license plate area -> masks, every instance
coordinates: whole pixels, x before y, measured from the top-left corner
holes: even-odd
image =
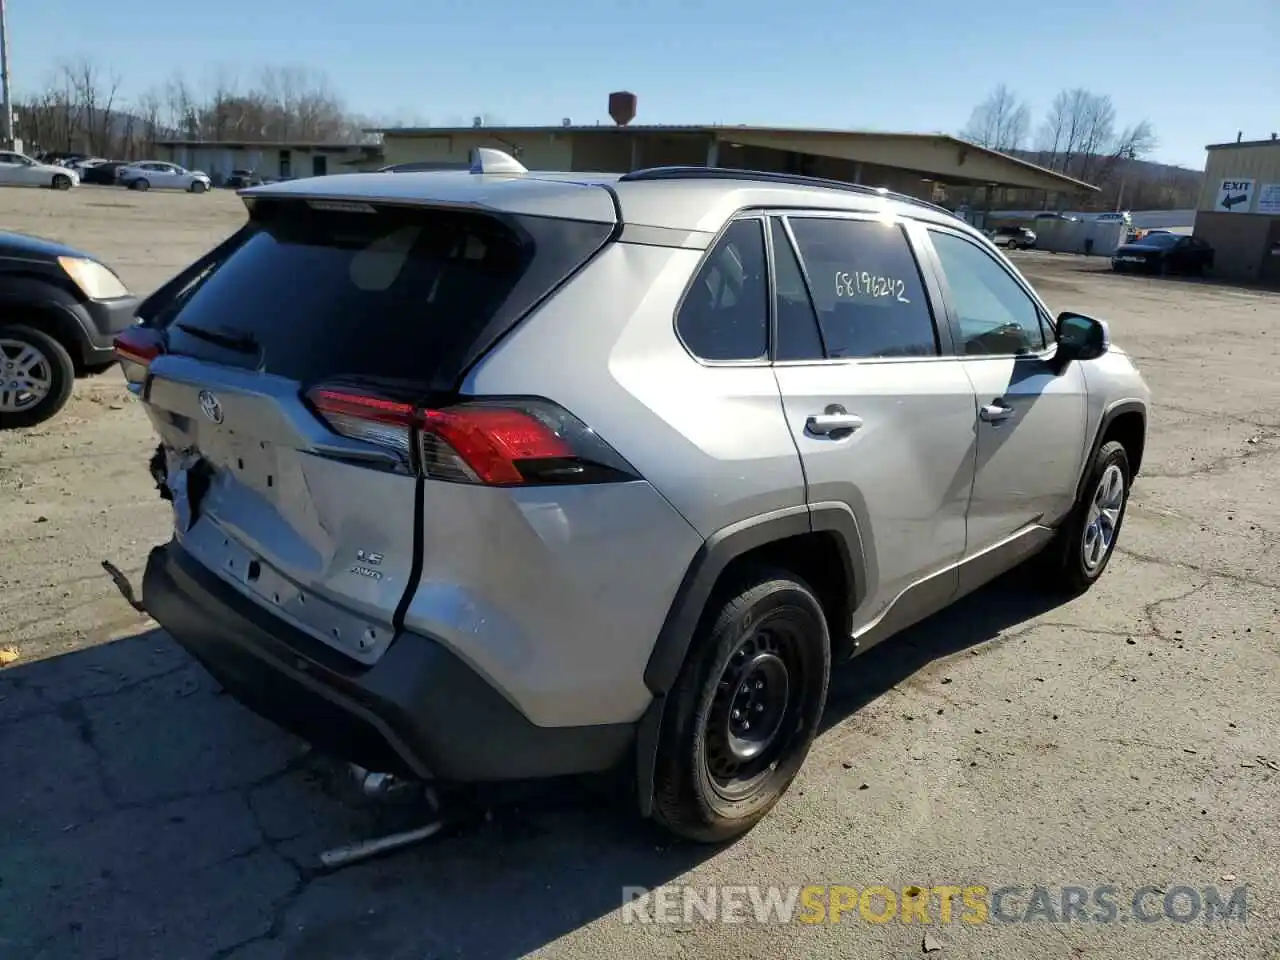
[[[280,485],[280,458],[275,446],[266,442],[236,435],[233,431],[216,431],[200,435],[198,454],[211,468],[216,482],[240,484],[271,502],[276,501]]]
[[[214,518],[194,525],[181,539],[183,546],[191,555],[247,596],[301,630],[359,661],[373,663],[391,641],[392,632],[332,603],[319,594],[302,588],[220,528]]]

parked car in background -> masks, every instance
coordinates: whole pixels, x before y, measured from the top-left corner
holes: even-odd
[[[86,155],[81,153],[57,151],[44,151],[36,153],[36,159],[43,163],[68,167],[75,163],[85,159]]]
[[[0,185],[38,187],[66,190],[76,186],[80,181],[75,171],[61,165],[39,162],[21,153],[7,152],[0,152]]]
[[[1006,247],[1013,250],[1020,249],[1031,249],[1035,247],[1038,236],[1029,228],[1018,226],[1003,226],[997,228],[992,235],[991,239],[996,245]]]
[[[263,184],[263,178],[253,170],[241,169],[231,170],[222,185],[231,189],[240,189]]]
[[[721,842],[750,830],[788,790],[821,726],[832,668],[1037,554],[1044,588],[1078,595],[1098,581],[1115,549],[1131,483],[1142,462],[1149,392],[1132,360],[1111,342],[1104,322],[1071,312],[1054,316],[1022,275],[981,233],[935,205],[886,191],[783,174],[677,166],[613,175],[530,173],[508,155],[481,149],[472,172],[320,177],[247,190],[247,224],[152,295],[116,342],[124,374],[158,436],[152,471],[172,510],[173,537],[148,557],[143,606],[237,698],[364,769],[456,783],[625,770],[640,807],[676,834]]]
[[[107,162],[105,158],[87,157],[68,162],[62,165],[66,166],[80,174],[83,183],[83,173],[87,170],[99,165]]]
[[[211,181],[208,175],[201,171],[189,171],[178,165],[161,161],[145,161],[128,164],[117,171],[117,182],[134,190],[163,189],[175,189],[198,193],[202,193],[211,188]]]
[[[1213,267],[1215,250],[1205,241],[1197,237],[1152,230],[1139,240],[1126,243],[1117,248],[1112,257],[1112,269],[1118,272],[1133,271],[1162,274],[1200,274]]]
[[[109,267],[90,255],[61,244],[21,234],[0,232],[0,429],[31,426],[51,418],[67,403],[75,377],[101,371],[113,365],[112,338],[133,322],[138,301]]]
[[[127,166],[127,161],[108,160],[84,168],[80,175],[82,184],[113,185],[118,182],[117,178],[119,170]]]
[[[1071,222],[1078,222],[1080,218],[1056,212],[1042,212],[1035,214],[1033,219],[1038,221],[1043,220],[1055,220]]]

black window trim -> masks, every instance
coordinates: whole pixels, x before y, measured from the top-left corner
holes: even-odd
[[[769,367],[774,350],[773,332],[774,320],[774,284],[767,218],[763,212],[758,210],[743,210],[728,218],[723,226],[714,236],[703,251],[683,290],[672,314],[672,330],[678,342],[689,357],[701,366],[715,368]],[[716,252],[725,235],[737,222],[755,220],[762,234],[766,276],[766,346],[764,354],[757,358],[733,360],[717,360],[702,358],[686,342],[679,329],[680,316],[686,301],[706,264]]]
[[[941,224],[931,222],[922,226],[921,243],[928,244],[930,265],[935,274],[948,327],[951,332],[951,349],[957,358],[968,361],[1007,359],[1022,361],[1048,362],[1056,355],[1057,331],[1051,313],[1035,291],[1014,271],[1010,268],[993,245],[979,242],[963,231]],[[1037,310],[1038,318],[1045,341],[1045,347],[1036,353],[970,354],[961,352],[962,340],[960,326],[949,284],[937,250],[928,234],[932,231],[949,234],[977,248],[996,263],[999,267],[1029,298]]]
[[[774,365],[785,366],[924,363],[956,360],[949,313],[940,310],[943,302],[941,289],[928,262],[933,248],[922,249],[919,234],[924,225],[913,217],[894,215],[919,274],[926,297],[926,304],[934,330],[939,352],[933,356],[873,357],[826,357],[802,360],[773,360]],[[780,218],[800,269],[810,303],[816,313],[812,282],[789,222],[790,218],[803,219],[835,219],[865,221],[880,221],[884,214],[873,211],[796,208],[775,208],[767,211],[770,216]],[[825,339],[819,323],[819,334],[825,351]],[[771,295],[771,312],[776,313],[776,308]],[[771,261],[771,291],[774,286]],[[775,354],[771,342],[770,357]]]
[[[766,233],[770,284],[770,341],[769,360],[772,365],[803,365],[828,362],[825,334],[819,321],[813,295],[811,283],[786,216],[778,211],[769,211],[766,221]],[[810,307],[819,343],[823,352],[823,357],[796,360],[778,360],[777,355],[777,346],[779,338],[777,323],[779,314],[776,257],[773,241],[773,224],[780,226],[787,245],[797,266],[805,292],[805,297]]]

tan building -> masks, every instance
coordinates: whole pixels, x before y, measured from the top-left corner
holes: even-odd
[[[703,165],[797,173],[883,187],[925,199],[946,203],[948,186],[1015,187],[1071,194],[1094,191],[1098,188],[1039,166],[941,134],[907,134],[733,126],[568,125],[557,127],[394,128],[382,130],[385,163],[426,162],[464,166],[474,147],[492,147],[512,153],[529,169],[593,172],[625,172],[639,168],[672,165]]]
[[[1195,219],[1194,234],[1212,245],[1216,251],[1214,273],[1227,278],[1280,283],[1280,140],[1273,134],[1271,139],[1209,145],[1204,179]]]
[[[269,178],[303,177],[377,169],[382,166],[381,147],[374,144],[172,140],[163,140],[155,143],[157,155],[153,159],[169,161],[189,169],[204,171],[217,184],[234,170],[247,170]]]

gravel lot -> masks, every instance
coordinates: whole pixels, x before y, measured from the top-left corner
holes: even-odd
[[[318,851],[412,819],[413,811],[351,803],[327,765],[239,707],[117,594],[100,563],[110,559],[137,582],[148,548],[166,538],[170,520],[145,471],[150,431],[116,371],[80,385],[65,414],[38,430],[0,435],[1,643],[20,656],[0,673],[0,958],[243,959],[506,957],[533,952],[586,959],[632,951],[668,957],[919,956],[927,932],[939,958],[1280,957],[1280,735],[1274,722],[1280,673],[1280,295],[1194,282],[1111,276],[1097,260],[1029,253],[1019,260],[1051,304],[1110,318],[1114,337],[1137,357],[1157,399],[1145,463],[1113,566],[1090,595],[1055,608],[1012,583],[996,584],[858,661],[835,678],[827,726],[789,798],[758,830],[727,850],[674,847],[593,791],[567,784],[531,791],[414,850],[331,874],[314,869]],[[1248,887],[1248,923],[939,923],[865,922],[854,910],[840,924],[626,925],[618,914],[622,886],[672,883],[1023,886],[1004,913],[1025,911],[1031,886],[1117,886],[1123,919],[1130,895],[1141,887]],[[237,198],[222,192],[199,196],[84,188],[68,193],[4,190],[5,227],[68,241],[108,259],[137,290],[149,290],[231,231],[243,216]]]

